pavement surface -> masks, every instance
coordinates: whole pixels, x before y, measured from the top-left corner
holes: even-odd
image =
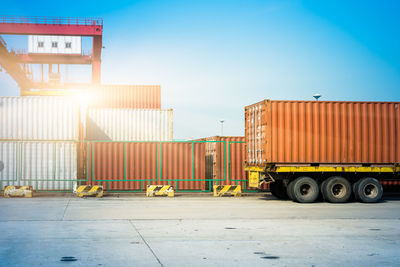
[[[381,203],[373,204],[352,203],[340,204],[319,203],[305,204],[276,200],[270,195],[255,194],[240,198],[214,198],[210,196],[184,196],[172,198],[147,198],[140,196],[117,195],[100,199],[94,198],[79,199],[72,196],[54,197],[43,196],[30,199],[16,198],[10,199],[0,198],[0,266],[263,266],[267,265],[284,266],[400,266],[400,197],[386,197]]]

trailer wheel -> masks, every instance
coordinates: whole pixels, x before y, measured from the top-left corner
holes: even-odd
[[[309,177],[305,176],[297,178],[293,182],[292,188],[293,200],[294,200],[300,203],[311,203],[315,201],[318,197],[319,193],[319,187],[317,182],[313,179]]]
[[[322,184],[322,193],[325,200],[332,203],[344,203],[348,201],[351,196],[351,186],[350,182],[346,179],[342,177],[338,176],[334,176],[329,178]]]
[[[270,184],[270,191],[273,196],[279,199],[288,199],[287,191],[286,188],[281,180],[276,180],[278,181],[272,182]]]
[[[383,192],[383,188],[379,181],[377,179],[369,177],[366,177],[361,179],[355,189],[355,194],[357,199],[362,202],[367,203],[373,203],[377,202],[381,199]]]
[[[294,181],[291,181],[287,186],[287,194],[290,200],[294,200],[293,193],[293,189]]]

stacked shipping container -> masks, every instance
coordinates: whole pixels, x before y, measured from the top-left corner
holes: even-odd
[[[161,95],[160,86],[102,86],[99,96],[90,103],[87,115],[87,139],[92,141],[89,154],[89,171],[88,175],[90,183],[101,183],[108,190],[136,191],[145,189],[148,184],[173,184],[177,190],[206,190],[205,173],[205,148],[203,144],[199,143],[167,142],[173,140],[173,115],[172,110],[161,110]]]
[[[31,185],[37,190],[71,190],[73,182],[77,180],[77,143],[79,136],[80,110],[78,102],[72,97],[0,97],[0,178],[1,186],[12,185]]]
[[[0,140],[78,140],[79,136],[79,122],[80,114],[79,102],[72,97],[58,97],[0,97]]]
[[[93,94],[90,94],[89,104],[89,108],[117,108],[122,109],[126,108],[133,109],[161,109],[161,87],[158,85],[102,85],[92,89]]]
[[[81,118],[80,98],[74,97],[49,96],[13,97],[2,97],[0,105],[0,175],[2,186],[11,185],[33,185],[36,190],[71,190],[74,182],[81,178],[90,179],[86,175],[88,151],[92,146],[88,143],[80,140],[85,137],[89,140],[134,141],[168,141],[173,139],[172,110],[161,110],[161,94],[160,86],[129,86],[105,85],[90,91],[86,118]],[[132,189],[128,185],[121,188],[126,190]],[[97,167],[97,161],[90,162]],[[84,124],[86,132],[81,128]],[[114,186],[109,189],[119,189]],[[117,168],[112,165],[111,169]]]
[[[160,86],[154,86],[150,85],[146,86],[120,85],[103,85],[94,89],[89,101],[89,107],[87,112],[86,127],[86,140],[131,141],[168,141],[173,139],[173,113],[171,109],[167,110],[161,110],[161,91]]]
[[[128,141],[170,141],[173,137],[173,110],[141,109],[126,109],[108,108],[106,109],[89,109],[87,115],[87,121],[86,119],[87,129],[86,134],[87,140],[93,140]]]

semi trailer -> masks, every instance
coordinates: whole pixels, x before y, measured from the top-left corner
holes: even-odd
[[[358,102],[336,101],[292,101],[264,100],[245,107],[245,136],[246,148],[245,169],[248,173],[250,187],[258,187],[264,183],[270,183],[271,193],[276,197],[282,199],[289,199],[302,203],[311,203],[322,197],[325,201],[336,203],[343,203],[353,199],[367,203],[379,202],[383,193],[382,180],[400,180],[400,102]]]

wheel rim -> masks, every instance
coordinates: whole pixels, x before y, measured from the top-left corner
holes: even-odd
[[[302,196],[306,196],[310,194],[312,190],[310,185],[308,184],[302,184],[300,187],[300,193]]]
[[[364,190],[364,195],[369,198],[375,198],[378,194],[378,190],[377,186],[371,183],[370,183],[366,185],[365,185],[364,189],[363,192]]]
[[[332,194],[337,198],[341,198],[345,196],[346,192],[345,186],[342,184],[337,183],[339,184],[334,184],[332,187]]]

